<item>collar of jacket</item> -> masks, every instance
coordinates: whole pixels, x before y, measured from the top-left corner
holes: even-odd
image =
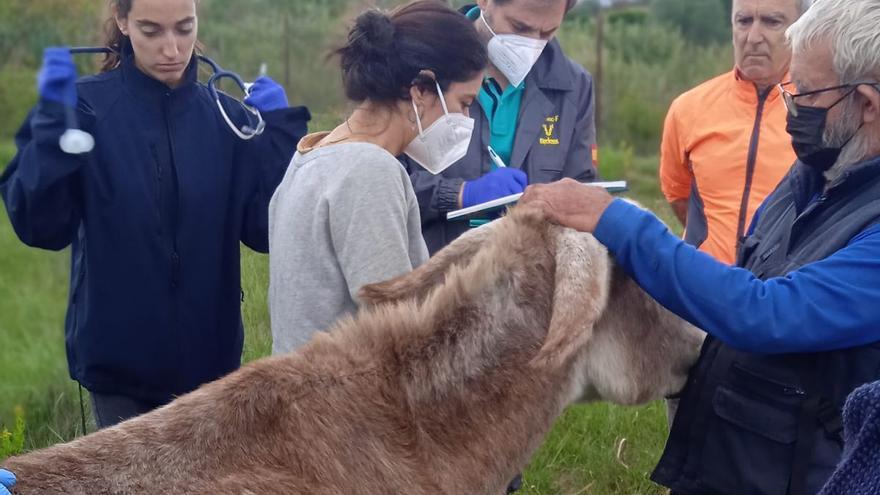
[[[749,104],[757,105],[758,101],[758,90],[756,85],[751,81],[745,78],[738,67],[734,67],[732,74],[736,97],[741,100]],[[769,92],[765,101],[767,103],[780,99],[780,95],[776,85],[769,87]],[[786,73],[781,82],[789,81],[789,74]]]
[[[542,89],[565,91],[573,90],[573,81],[574,75],[558,40],[554,37],[547,45],[539,58],[526,77],[526,86],[532,84]],[[477,4],[469,4],[458,9],[462,15],[466,15]]]
[[[574,88],[573,82],[574,76],[570,65],[557,39],[553,38],[547,45],[536,63],[527,76],[527,80],[531,81],[538,87],[544,89],[562,91],[572,91]]]
[[[809,204],[814,196],[822,191],[825,186],[825,178],[821,171],[797,161],[791,171],[792,188],[797,212],[802,212]],[[870,180],[880,175],[880,154],[849,166],[833,183],[829,184],[825,194],[846,194],[848,190],[860,187]]]
[[[193,56],[184,73],[182,83],[176,88],[172,88],[142,72],[135,64],[134,55],[130,42],[126,41],[123,45],[122,50],[121,65],[124,83],[131,89],[136,96],[155,101],[160,101],[170,97],[186,96],[194,92],[197,88],[198,65],[197,56]]]

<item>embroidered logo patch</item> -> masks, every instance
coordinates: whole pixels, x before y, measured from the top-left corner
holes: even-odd
[[[559,114],[551,117],[547,117],[544,124],[542,125],[543,131],[543,136],[539,140],[539,144],[546,146],[557,146],[560,144],[556,127],[556,124],[559,120]]]

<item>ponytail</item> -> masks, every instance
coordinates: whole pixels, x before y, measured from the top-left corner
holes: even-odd
[[[132,7],[133,0],[109,0],[109,9],[110,13],[104,24],[104,46],[111,49],[112,53],[105,55],[101,67],[101,72],[106,72],[114,69],[120,65],[122,48],[127,40],[127,37],[120,30],[116,21],[116,17],[127,17]]]
[[[115,18],[111,16],[105,23],[104,29],[105,37],[104,46],[113,50],[104,56],[101,67],[101,72],[105,72],[110,71],[118,67],[121,61],[121,51],[127,37],[119,30]]]

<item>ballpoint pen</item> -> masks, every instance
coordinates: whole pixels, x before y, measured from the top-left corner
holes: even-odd
[[[490,158],[497,168],[506,168],[506,166],[500,157],[493,149],[491,146],[487,146],[488,151]]]

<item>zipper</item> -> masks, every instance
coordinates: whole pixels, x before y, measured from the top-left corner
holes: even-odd
[[[812,214],[815,210],[819,208],[826,202],[828,198],[826,194],[822,194],[810,203],[806,209],[797,216],[795,220],[795,225],[802,219]]]
[[[786,254],[789,254],[801,239],[801,235],[803,230],[802,225],[807,222],[808,217],[821,214],[817,212],[828,200],[827,192],[821,194],[808,205],[806,209],[799,214],[795,219],[790,229],[791,232]]]
[[[160,237],[163,235],[163,204],[162,200],[163,194],[163,187],[162,168],[155,142],[150,145],[150,151],[154,162],[157,181],[156,200],[158,215],[158,225],[157,232]]]
[[[172,288],[178,288],[180,281],[180,269],[181,261],[178,250],[178,232],[179,208],[180,204],[179,197],[179,182],[177,174],[177,169],[175,161],[175,148],[169,113],[171,92],[167,92],[163,111],[166,127],[166,131],[169,147],[169,180],[171,180],[171,196],[168,200],[172,202],[170,210],[170,231],[172,252],[171,257],[172,264],[171,269],[171,284]]]
[[[179,285],[180,259],[178,254],[176,251],[172,253],[172,269],[171,286],[176,289]]]
[[[807,395],[806,391],[802,387],[779,381],[760,374],[754,371],[749,369],[738,363],[734,363],[732,369],[735,373],[745,378],[750,383],[759,388],[763,388],[772,395],[773,392],[780,392],[785,396],[803,397]]]
[[[749,146],[745,182],[741,202],[738,222],[737,227],[735,252],[739,252],[744,238],[744,233],[750,195],[754,173],[756,165],[757,152],[760,135],[760,130],[765,102],[771,91],[772,87],[762,92],[756,88],[758,99],[758,106],[756,111],[756,115]]]

